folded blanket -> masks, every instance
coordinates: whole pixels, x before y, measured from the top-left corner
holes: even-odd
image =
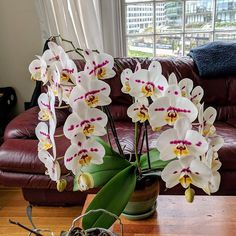
[[[198,69],[199,73],[199,75],[204,77],[207,76],[223,76],[236,75],[236,42],[234,43],[215,41],[217,42],[211,42],[193,49],[191,49],[188,55],[193,58],[194,61]]]

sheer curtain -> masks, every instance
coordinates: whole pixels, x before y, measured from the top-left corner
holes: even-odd
[[[122,35],[121,10],[121,0],[35,0],[35,2],[39,18],[42,34],[43,42],[51,36],[60,34],[63,37],[72,41],[77,46],[83,48],[97,49],[97,50],[109,53],[115,57],[119,56],[123,56]]]

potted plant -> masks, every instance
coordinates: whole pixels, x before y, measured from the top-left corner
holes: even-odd
[[[170,188],[180,183],[186,189],[185,194],[187,200],[191,202],[194,196],[194,190],[190,187],[193,185],[202,189],[208,194],[218,191],[220,181],[220,176],[218,170],[221,164],[216,153],[223,144],[222,138],[216,135],[215,129],[213,124],[216,117],[216,111],[212,106],[205,109],[200,103],[204,93],[200,86],[193,88],[193,82],[186,78],[178,82],[176,76],[172,73],[167,80],[163,75],[161,64],[157,61],[153,61],[147,69],[142,69],[138,62],[134,72],[127,68],[121,73],[122,92],[129,94],[133,99],[133,104],[128,108],[127,113],[132,120],[135,132],[133,157],[128,158],[124,154],[117,135],[115,124],[108,106],[112,102],[109,96],[111,91],[110,86],[102,80],[114,78],[115,73],[113,69],[114,60],[110,55],[90,50],[82,50],[77,48],[71,43],[73,50],[79,53],[85,60],[84,70],[79,72],[75,64],[61,46],[50,41],[49,49],[44,52],[42,56],[32,62],[29,67],[33,79],[42,81],[48,87],[48,91],[40,95],[38,102],[40,108],[39,117],[41,121],[36,128],[36,134],[39,140],[38,151],[38,156],[47,169],[47,173],[52,180],[56,181],[58,190],[62,191],[66,185],[65,179],[61,178],[61,172],[58,159],[63,158],[65,166],[74,177],[74,190],[82,191],[95,187],[102,187],[86,211],[102,208],[119,216],[125,210],[126,214],[132,215],[128,202],[135,190],[146,184],[151,193],[151,201],[147,200],[148,209],[140,209],[138,214],[142,216],[145,212],[152,213],[155,208],[155,202],[158,191],[157,175],[161,177],[166,183],[166,187]],[[56,117],[55,109],[70,107],[71,113],[64,124],[63,133],[70,140],[71,144],[63,157],[57,157],[55,141]],[[83,229],[98,227],[109,228],[115,220],[103,213],[97,213],[83,218]],[[148,137],[148,124],[155,131],[160,132],[155,149],[149,150]],[[108,122],[110,126],[117,146],[117,152],[100,137],[108,134],[106,128]],[[143,142],[146,143],[147,151],[143,151]],[[157,181],[154,186],[152,184],[152,180]],[[131,205],[136,201],[131,199]],[[161,131],[162,127],[168,128]],[[64,41],[68,41],[58,37]]]

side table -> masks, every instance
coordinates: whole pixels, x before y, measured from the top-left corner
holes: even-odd
[[[121,216],[121,218],[124,228],[124,236],[151,236],[162,235],[166,236],[203,235],[210,236],[208,235],[221,236],[236,235],[236,196],[196,196],[193,203],[186,202],[184,196],[168,195],[160,195],[157,200],[157,210],[152,217],[144,220],[136,221],[130,221]],[[85,210],[94,197],[96,195],[88,195],[82,211],[85,212]],[[115,232],[119,232],[119,225],[115,223],[113,230]]]

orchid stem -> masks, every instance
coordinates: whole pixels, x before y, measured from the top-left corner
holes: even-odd
[[[139,152],[139,156],[141,156],[143,148],[144,141],[145,137],[145,132],[144,130],[142,137],[141,144]]]
[[[54,138],[64,137],[64,134],[57,134],[59,135],[54,135]]]
[[[114,121],[110,112],[109,108],[106,106],[105,105],[104,109],[108,117],[109,122],[114,138],[119,152],[123,157],[124,155],[124,154],[120,144],[118,136],[116,130],[115,126]]]
[[[70,106],[68,105],[64,105],[66,106],[58,106],[54,108],[56,109],[63,109],[70,108]]]
[[[134,139],[135,139],[134,142],[134,146],[135,158],[138,166],[138,170],[141,175],[140,163],[140,159],[138,153],[138,124],[139,123],[135,122],[135,128],[134,132],[135,130]]]
[[[149,147],[148,134],[147,122],[145,120],[145,125],[144,123],[145,127],[145,131],[146,145],[147,151],[148,165],[149,169],[151,169],[151,164],[149,151]]]

